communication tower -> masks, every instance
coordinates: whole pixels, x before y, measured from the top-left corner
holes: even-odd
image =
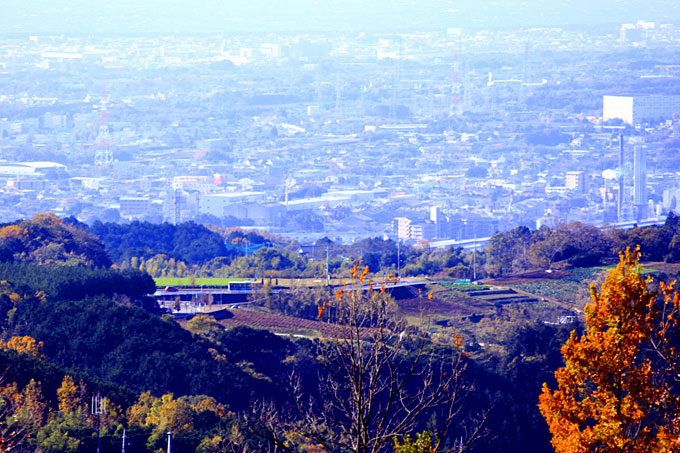
[[[113,156],[111,148],[111,143],[108,125],[108,120],[107,103],[106,90],[102,88],[100,106],[100,117],[97,141],[97,150],[95,156],[94,165],[99,168],[109,167],[113,162]]]
[[[392,124],[396,124],[398,115],[397,111],[398,107],[398,97],[401,88],[400,85],[402,77],[403,44],[403,37],[398,35],[397,39],[399,47],[396,62],[394,62],[391,78],[391,97],[389,107],[389,120]]]
[[[101,427],[100,416],[106,413],[106,400],[102,398],[101,394],[98,392],[97,394],[92,396],[91,407],[91,414],[96,415],[97,435],[97,453],[100,453],[101,449]]]
[[[459,116],[463,114],[463,104],[461,98],[461,87],[459,74],[460,70],[460,37],[454,48],[453,57],[453,69],[452,80],[451,97],[450,108],[451,114]]]

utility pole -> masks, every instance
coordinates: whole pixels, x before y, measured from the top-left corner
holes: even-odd
[[[473,281],[476,281],[476,264],[477,246],[477,241],[475,237],[475,239],[473,253]]]
[[[400,238],[398,238],[397,245],[397,276],[401,277],[400,276]]]
[[[123,432],[122,439],[122,453],[125,453],[126,449],[126,432],[125,427]]]
[[[329,267],[329,248],[327,244],[326,251],[326,274],[327,286],[331,285],[330,284]]]
[[[473,259],[473,281],[476,281],[476,265],[477,245],[477,241],[476,226],[473,222],[473,234],[474,238]]]

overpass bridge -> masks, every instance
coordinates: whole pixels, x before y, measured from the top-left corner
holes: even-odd
[[[430,247],[435,248],[445,248],[450,246],[457,247],[461,247],[469,251],[483,249],[487,245],[491,238],[492,237],[481,237],[481,238],[457,240],[443,240],[430,242]],[[637,227],[659,226],[664,224],[666,219],[655,218],[636,221],[634,220],[620,222],[602,223],[593,225],[601,229],[613,227],[625,229],[631,229]]]
[[[252,295],[258,290],[251,287],[236,290],[225,288],[177,288],[172,287],[158,290],[151,295],[161,307],[173,307],[177,305],[191,309],[211,305],[241,305],[253,302]],[[385,290],[396,299],[406,299],[420,296],[427,282],[421,281],[410,281],[386,285]],[[333,292],[343,287],[345,291],[369,291],[370,286],[375,290],[380,290],[381,282],[374,282],[373,285],[358,285],[345,287],[338,285],[329,287]],[[275,287],[270,290],[270,294],[286,294],[292,291],[287,287]]]

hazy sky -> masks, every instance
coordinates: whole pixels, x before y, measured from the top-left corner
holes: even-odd
[[[676,0],[451,0],[262,0],[108,0],[0,0],[0,33],[134,34],[149,33],[224,33],[250,31],[260,32],[357,31],[388,31],[435,30],[451,27],[472,28],[499,28],[525,26],[552,26],[617,24],[641,19],[651,21],[680,24],[680,3]]]

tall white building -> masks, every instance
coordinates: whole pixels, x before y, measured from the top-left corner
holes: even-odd
[[[603,120],[619,119],[628,124],[638,124],[646,120],[654,120],[660,118],[668,119],[674,114],[680,114],[680,96],[676,95],[646,95],[624,96],[611,96],[607,95],[603,97]]]
[[[397,235],[399,240],[406,241],[410,239],[411,220],[407,218],[403,217],[399,217],[394,219]]]
[[[434,223],[430,222],[413,221],[404,217],[399,217],[394,219],[394,226],[399,240],[404,241],[418,241],[424,239],[432,239],[436,233],[436,227]]]
[[[634,147],[634,191],[633,202],[636,215],[635,216],[637,221],[647,217],[647,205],[648,201],[646,195],[646,165],[645,152],[644,148],[638,145]]]

